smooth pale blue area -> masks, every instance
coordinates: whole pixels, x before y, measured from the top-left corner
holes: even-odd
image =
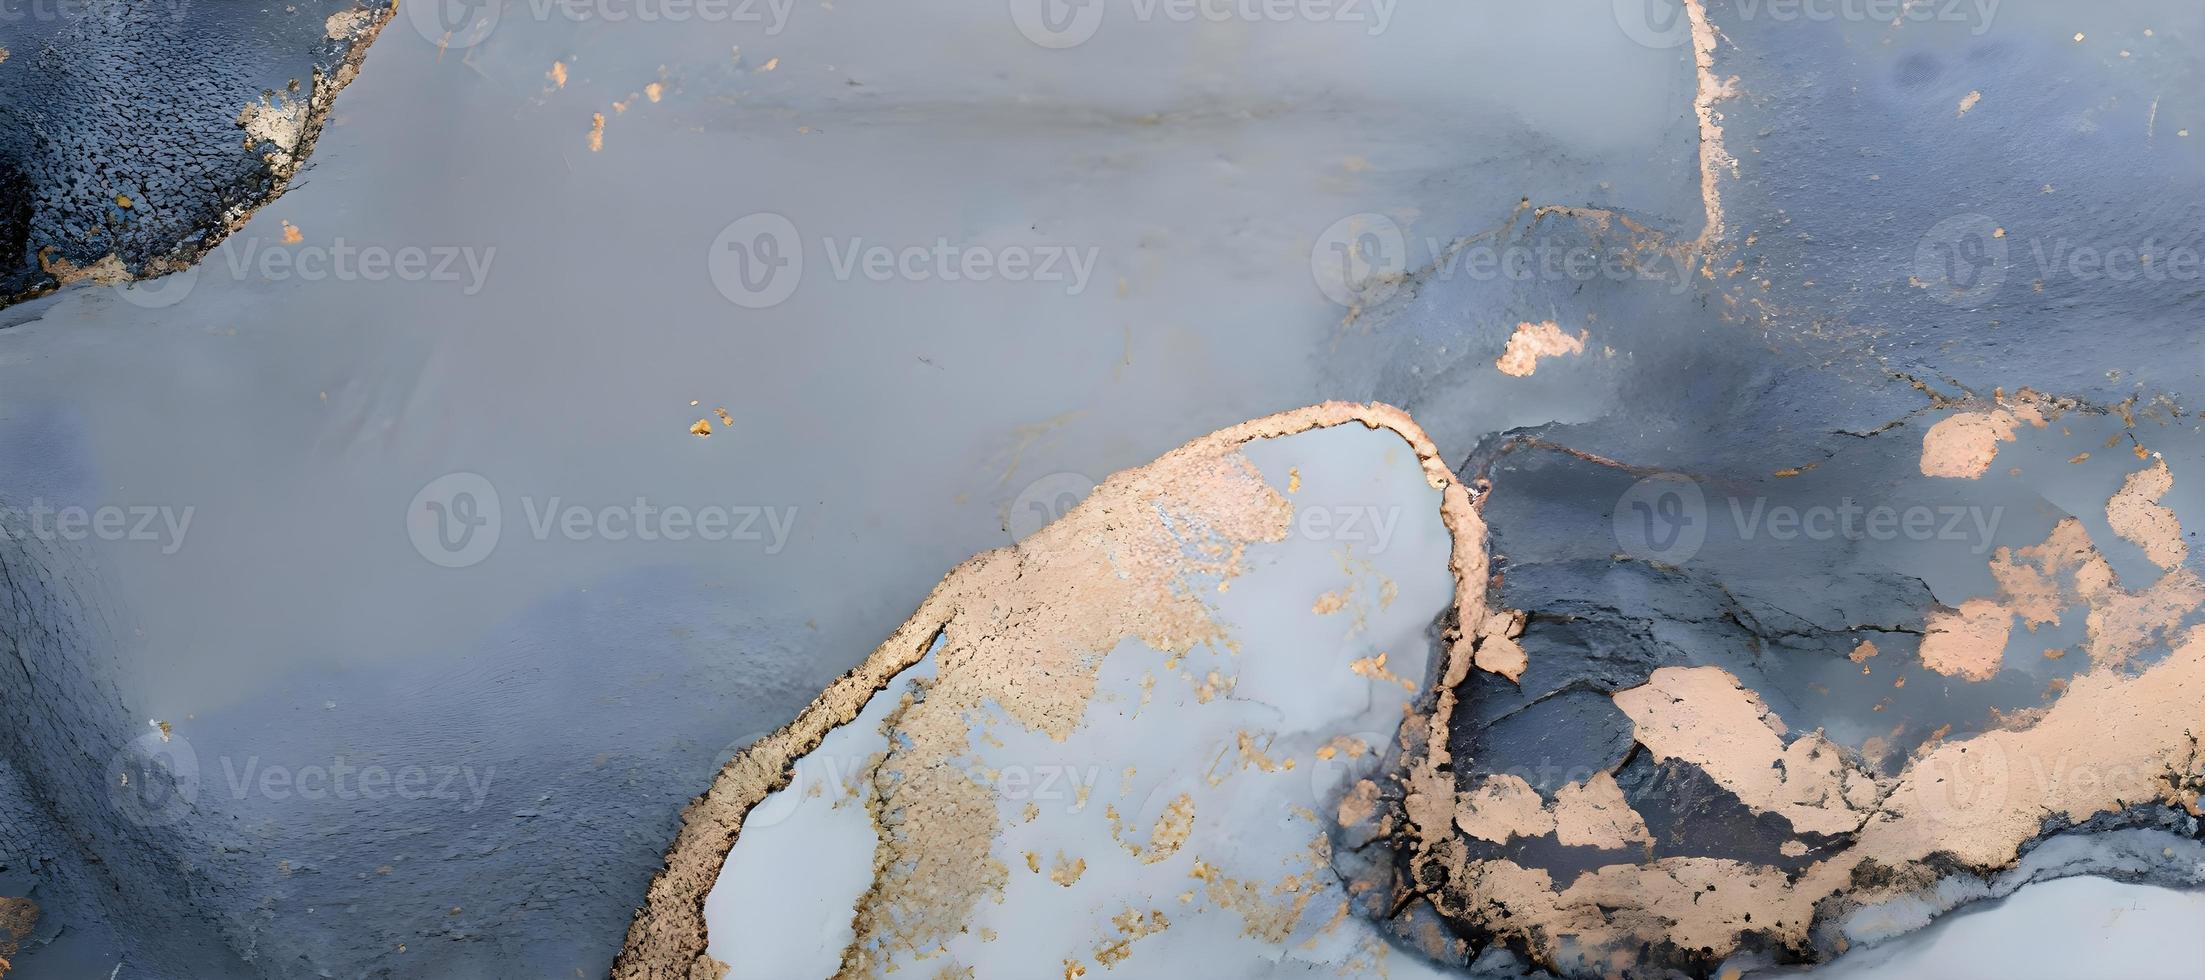
[[[2198,977],[2205,962],[2205,894],[2084,876],[2028,885],[2002,901],[1964,910],[1919,933],[1851,955],[1810,974],[1816,980],[2071,980],[2094,977],[2130,980],[2181,980]]]

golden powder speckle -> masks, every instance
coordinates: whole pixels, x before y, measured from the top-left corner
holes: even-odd
[[[1085,858],[1069,859],[1059,850],[1050,873],[1051,880],[1062,887],[1071,888],[1086,871]]]

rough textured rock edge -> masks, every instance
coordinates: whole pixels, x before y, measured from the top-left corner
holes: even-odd
[[[749,811],[767,796],[788,784],[796,760],[815,749],[830,731],[853,720],[869,698],[925,656],[938,634],[960,611],[961,586],[995,563],[1016,559],[1016,548],[984,552],[953,569],[920,605],[919,609],[862,663],[834,683],[790,724],[736,754],[715,780],[713,786],[690,805],[661,872],[653,880],[612,971],[613,978],[691,978],[718,980],[725,967],[707,957],[703,906]],[[1487,562],[1485,529],[1470,493],[1442,460],[1435,445],[1406,412],[1388,405],[1328,402],[1243,423],[1194,440],[1142,468],[1112,477],[1105,486],[1141,473],[1225,455],[1250,442],[1354,423],[1395,432],[1417,455],[1430,485],[1441,492],[1441,515],[1454,540],[1450,565],[1456,581],[1456,623],[1482,623]],[[1459,628],[1451,631],[1445,674],[1453,678],[1467,670],[1471,651]],[[1061,521],[1077,520],[1079,507]]]
[[[45,279],[12,294],[0,294],[0,309],[46,295],[81,280],[110,285],[155,278],[192,267],[231,234],[241,229],[257,210],[281,197],[313,151],[337,95],[357,77],[369,48],[398,9],[396,0],[374,0],[331,17],[331,23],[351,15],[345,22],[350,32],[328,40],[338,53],[326,69],[320,63],[313,68],[312,85],[296,145],[264,155],[265,183],[256,199],[210,202],[210,212],[220,217],[195,240],[178,241],[170,253],[147,260],[135,271],[113,253],[96,262],[81,265],[41,254],[34,255]]]

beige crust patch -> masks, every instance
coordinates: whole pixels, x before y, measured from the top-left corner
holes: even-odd
[[[351,39],[376,25],[378,12],[367,9],[350,9],[331,14],[325,21],[325,37],[330,40],[344,40]]]
[[[2064,609],[2077,604],[2087,604],[2085,647],[2096,667],[2123,666],[2133,655],[2158,642],[2169,642],[2182,620],[2205,604],[2205,581],[2189,568],[2177,567],[2143,590],[2124,590],[2078,519],[2063,518],[2040,544],[2019,549],[1999,548],[1988,567],[2000,586],[2002,599],[2028,629],[2060,622]],[[2182,531],[2178,526],[2163,529],[2164,538],[2179,541]]]
[[[1534,838],[1543,836],[1555,830],[1555,819],[1536,790],[1520,776],[1503,773],[1488,777],[1476,789],[1459,795],[1454,818],[1455,826],[1470,836],[1496,843],[1506,843],[1513,838]]]
[[[288,154],[298,147],[303,136],[307,117],[307,104],[278,94],[244,106],[236,120],[237,125],[244,129],[249,139],[256,143],[274,143],[281,153]]]
[[[1801,832],[1835,834],[1856,831],[1865,818],[1846,797],[1847,782],[1860,776],[1848,764],[1841,749],[1817,734],[1784,743],[1785,727],[1753,691],[1746,690],[1732,674],[1718,667],[1668,667],[1655,670],[1646,685],[1618,692],[1612,700],[1636,725],[1636,738],[1658,761],[1675,758],[1697,765],[1752,808],[1785,816]]]
[[[1556,793],[1555,820],[1558,841],[1565,846],[1589,846],[1610,849],[1653,843],[1642,816],[1631,806],[1612,775],[1601,771],[1585,782],[1566,785]]]
[[[1693,106],[1699,132],[1699,166],[1704,215],[1703,227],[1694,244],[1697,249],[1706,250],[1720,241],[1725,233],[1725,215],[1720,193],[1721,176],[1727,171],[1734,178],[1737,172],[1737,160],[1726,150],[1721,112],[1715,106],[1736,93],[1736,79],[1723,80],[1716,71],[1715,56],[1719,34],[1707,14],[1703,0],[1684,0],[1683,5],[1689,19],[1696,82]]]
[[[1925,666],[1944,675],[1972,681],[1986,680],[1995,675],[2001,667],[2013,620],[2012,612],[1995,600],[1971,597],[1956,610],[1937,610],[1930,615],[1920,649],[1920,656]]]
[[[29,898],[10,898],[0,897],[0,977],[6,976],[12,968],[12,960],[16,957],[21,941],[29,937],[34,930],[41,914],[39,906]]]
[[[1998,453],[1998,443],[2014,441],[2018,420],[2013,413],[2004,410],[1957,413],[1938,422],[1924,433],[1920,470],[1924,476],[1975,479],[1988,470]]]
[[[2151,467],[2131,474],[2107,504],[2106,515],[2110,527],[2121,537],[2142,549],[2149,560],[2163,569],[2173,569],[2187,558],[2187,547],[2174,511],[2157,503],[2172,487],[2173,479],[2164,459],[2157,459]]]
[[[1496,361],[1496,366],[1502,373],[1516,377],[1532,376],[1540,358],[1581,354],[1584,350],[1586,333],[1582,331],[1576,336],[1567,335],[1553,320],[1539,323],[1521,322],[1508,341],[1503,353]]]
[[[1523,612],[1502,610],[1488,617],[1474,656],[1475,665],[1479,668],[1517,682],[1528,665],[1528,656],[1515,638],[1521,636],[1527,619]]]

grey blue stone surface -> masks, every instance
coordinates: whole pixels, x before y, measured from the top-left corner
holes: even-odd
[[[187,254],[197,266],[129,292],[85,283],[0,310],[0,586],[0,897],[32,897],[44,912],[11,977],[599,976],[607,969],[685,803],[736,748],[779,725],[877,643],[959,559],[1013,539],[1021,514],[1210,430],[1324,398],[1379,399],[1410,409],[1464,476],[1489,478],[1497,604],[1531,612],[1522,685],[1478,674],[1458,739],[1481,766],[1608,767],[1661,787],[1663,853],[1769,856],[1734,800],[1639,756],[1604,696],[1670,664],[1723,665],[1790,721],[1857,750],[1903,716],[1887,766],[1942,725],[1976,732],[2084,665],[2051,659],[1987,683],[1869,691],[1844,655],[1861,630],[1911,649],[1927,608],[1987,591],[1986,550],[2037,542],[2061,515],[2078,515],[2124,574],[2142,566],[2098,510],[2135,461],[2105,442],[2135,431],[2178,475],[2169,506],[2198,527],[2201,280],[2103,261],[2204,246],[2205,115],[2196,93],[2205,13],[2176,3],[2078,7],[2007,0],[1987,23],[1805,22],[1715,1],[1726,145],[1724,264],[1622,276],[1475,272],[1480,247],[1626,251],[1624,227],[1517,213],[1519,203],[1609,209],[1678,241],[1702,226],[1691,48],[1633,33],[1611,3],[1394,10],[1390,24],[1142,22],[1115,5],[1091,40],[1060,50],[1033,44],[1001,6],[752,5],[714,20],[576,20],[564,5],[479,8],[449,38],[402,11],[377,41],[286,194],[239,132],[239,108],[341,59],[324,26],[343,4],[93,6],[130,14],[0,20],[0,294],[30,298],[55,284],[37,254],[127,267]],[[2081,403],[2061,440],[2006,449],[1992,474],[1962,487],[1920,475],[1921,436],[1941,401],[2027,387]],[[1776,540],[1730,508],[1836,506],[1844,500],[2000,514],[1957,542]],[[1635,481],[1688,472],[1707,490],[1708,539],[1685,560],[1617,560],[1619,509]],[[1402,231],[1392,295],[1350,317],[1310,271],[1334,221],[1380,213]],[[2142,813],[2051,839],[2086,851],[2043,866],[2183,886],[2194,872],[2120,835],[2195,839],[2195,825]],[[1493,367],[1518,323],[1554,320],[1588,347],[1511,378]],[[1057,254],[1056,275],[979,281],[935,262],[937,242],[988,256]],[[770,305],[739,262],[796,255],[802,269]],[[1939,271],[1991,287],[1954,303],[1909,281]],[[63,509],[118,513],[121,531],[59,533]],[[253,215],[201,257],[226,211],[245,203]]]

